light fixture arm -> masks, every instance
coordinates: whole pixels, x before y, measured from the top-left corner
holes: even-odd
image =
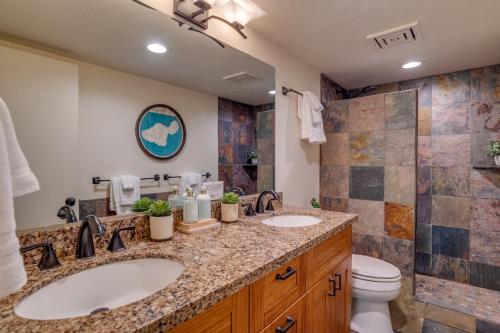
[[[215,19],[225,23],[226,24],[230,26],[235,30],[245,39],[247,39],[247,37],[242,31],[244,28],[245,27],[237,22],[232,22],[232,23],[225,19],[218,16],[212,15],[202,20],[201,23],[205,23],[210,20],[213,19]]]

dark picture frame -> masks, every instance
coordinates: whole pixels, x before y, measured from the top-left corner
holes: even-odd
[[[142,111],[138,117],[136,121],[135,131],[136,137],[137,142],[142,151],[147,155],[152,158],[160,160],[166,160],[171,159],[175,157],[183,150],[186,140],[187,133],[185,125],[183,120],[179,113],[175,109],[168,105],[164,104],[154,104],[149,106]],[[141,121],[147,112],[155,108],[163,108],[167,109],[172,112],[176,116],[179,121],[183,131],[183,136],[182,141],[180,145],[176,151],[172,154],[164,157],[158,156],[150,152],[143,144],[141,139],[140,126]]]

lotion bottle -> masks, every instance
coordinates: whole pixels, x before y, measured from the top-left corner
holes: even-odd
[[[209,195],[207,194],[207,190],[205,186],[202,186],[200,192],[201,193],[197,196],[198,206],[198,218],[199,220],[203,220],[210,219],[211,217],[211,199]]]
[[[193,191],[191,188],[187,188],[186,193],[187,194],[184,200],[183,207],[183,222],[188,223],[194,223],[198,221],[198,202],[194,196],[193,198]]]

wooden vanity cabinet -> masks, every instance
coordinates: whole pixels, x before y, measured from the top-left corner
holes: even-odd
[[[232,333],[350,333],[352,229],[349,227],[300,256],[283,265],[234,295],[229,297],[185,323],[175,328],[172,333],[199,333],[203,332]]]

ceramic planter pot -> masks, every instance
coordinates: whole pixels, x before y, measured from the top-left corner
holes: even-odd
[[[173,230],[173,215],[168,216],[164,216],[160,217],[149,216],[150,224],[150,235],[151,239],[159,241],[163,241],[168,240],[172,238]]]
[[[224,222],[233,222],[237,221],[238,217],[239,204],[229,204],[221,203],[221,220]]]
[[[258,161],[257,158],[253,158],[252,157],[251,162],[252,165],[256,165]]]
[[[494,157],[495,162],[496,166],[500,166],[500,155],[498,155]]]

